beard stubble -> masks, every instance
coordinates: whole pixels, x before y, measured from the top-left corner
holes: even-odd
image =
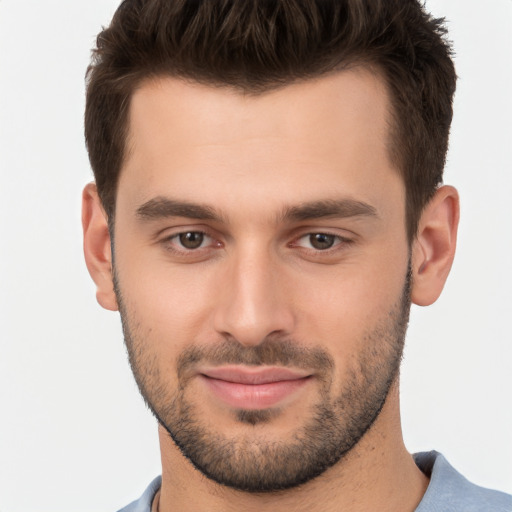
[[[340,392],[334,397],[332,390],[336,369],[335,361],[325,349],[304,347],[292,340],[271,335],[257,346],[245,347],[231,337],[216,345],[194,345],[185,349],[178,358],[175,370],[178,377],[178,387],[174,390],[168,388],[160,370],[161,363],[142,335],[133,314],[125,305],[117,277],[115,287],[130,364],[140,391],[148,407],[187,459],[205,476],[222,485],[252,493],[269,493],[296,487],[315,478],[337,463],[354,448],[378,417],[399,371],[410,309],[411,272],[409,268],[401,296],[388,313],[365,334],[359,344],[362,348],[346,375]],[[204,419],[204,415],[190,392],[191,371],[199,362],[211,365],[229,364],[283,366],[313,369],[319,385],[319,401],[304,413],[304,422],[296,428],[286,441],[278,441],[248,433],[230,437],[218,431]],[[234,410],[234,420],[248,428],[269,425],[281,411],[277,408],[261,410]]]

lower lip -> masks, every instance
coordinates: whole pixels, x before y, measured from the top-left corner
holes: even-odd
[[[295,393],[305,385],[310,379],[310,377],[253,385],[226,381],[212,378],[202,375],[202,379],[212,392],[221,400],[234,408],[248,410],[259,410],[269,408],[278,404]]]

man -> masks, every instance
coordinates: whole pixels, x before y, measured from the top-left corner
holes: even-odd
[[[400,430],[399,369],[411,302],[428,306],[439,297],[453,261],[458,221],[457,190],[441,184],[455,89],[455,73],[442,22],[429,16],[415,0],[249,1],[127,0],[121,4],[110,26],[100,34],[88,78],[85,134],[96,183],[85,187],[83,213],[85,257],[103,308],[120,311],[131,366],[143,397],[158,420],[163,472],[140,499],[123,510],[266,510],[349,511],[512,510],[512,498],[470,484],[438,453],[408,454]]]

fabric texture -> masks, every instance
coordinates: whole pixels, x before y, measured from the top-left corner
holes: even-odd
[[[418,467],[431,479],[426,492],[415,512],[512,512],[512,496],[501,492],[480,487],[470,482],[453,468],[442,455],[434,451],[415,454],[414,459]],[[153,499],[161,484],[161,477],[157,477],[152,482],[141,497],[118,512],[150,512]]]
[[[151,506],[154,498],[161,485],[161,476],[158,476],[153,480],[140,498],[120,510],[119,512],[151,512]]]
[[[512,496],[503,493],[478,486],[470,482],[450,465],[444,456],[434,451],[415,454],[414,458],[417,465],[423,473],[430,477],[430,482],[426,492],[415,512],[512,512]]]

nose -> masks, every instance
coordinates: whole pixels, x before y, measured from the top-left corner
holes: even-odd
[[[217,299],[214,320],[215,330],[224,336],[233,338],[245,346],[254,346],[263,342],[269,335],[280,336],[284,337],[291,334],[294,328],[294,317],[292,309],[292,303],[288,298],[284,281],[283,270],[267,251],[252,247],[230,258],[226,265],[226,271],[222,276],[221,288]]]

